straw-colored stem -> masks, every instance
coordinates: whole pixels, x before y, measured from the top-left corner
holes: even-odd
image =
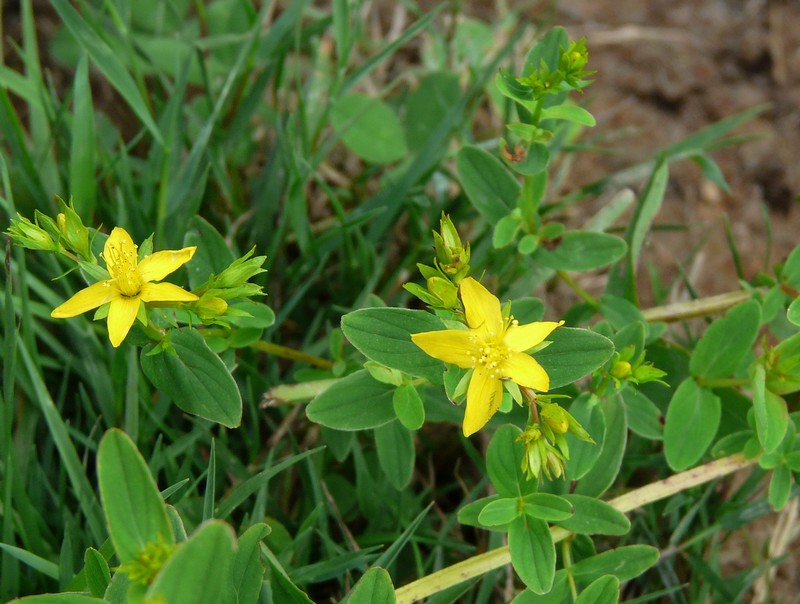
[[[655,482],[615,498],[608,502],[617,510],[626,513],[643,506],[671,496],[688,489],[725,476],[754,464],[756,459],[747,460],[740,454],[735,454]],[[433,573],[396,590],[396,604],[409,604],[416,601],[510,563],[510,555],[508,547],[504,546],[473,557]],[[551,532],[554,542],[559,542],[571,533],[560,527],[552,527]]]

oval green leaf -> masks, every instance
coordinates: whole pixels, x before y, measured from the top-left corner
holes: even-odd
[[[683,381],[675,392],[669,404],[665,420],[664,435],[664,451],[669,466],[676,471],[684,470],[697,462],[711,443],[718,429],[721,415],[721,401],[711,390],[700,387],[695,380],[690,377]]]
[[[486,467],[492,484],[499,495],[503,497],[517,498],[536,491],[537,484],[535,480],[528,481],[521,469],[521,463],[524,453],[524,444],[517,439],[521,433],[521,429],[509,424],[505,424],[499,428],[492,438],[486,453]]]
[[[575,494],[568,494],[563,496],[573,507],[575,513],[571,517],[557,523],[562,527],[574,533],[586,534],[624,535],[630,530],[630,522],[626,516],[609,504],[596,498]]]
[[[580,593],[579,597],[575,600],[575,604],[615,604],[619,601],[620,593],[620,582],[618,578],[612,575],[605,575],[595,580],[586,588]]]
[[[563,234],[558,246],[551,250],[540,246],[534,257],[546,266],[556,270],[579,271],[591,270],[612,264],[624,256],[627,250],[627,245],[625,241],[618,237],[604,233],[577,231],[571,231]]]
[[[655,564],[659,558],[659,549],[646,545],[631,545],[604,552],[576,563],[570,568],[575,578],[585,583],[590,583],[605,575],[611,574],[621,582],[627,581],[636,577]]]
[[[350,94],[339,98],[331,113],[331,122],[334,128],[341,136],[344,143],[348,148],[367,162],[378,164],[390,163],[400,159],[406,155],[407,149],[402,125],[392,108],[380,100],[362,94]]]
[[[571,503],[563,497],[547,493],[532,493],[524,497],[524,509],[525,513],[533,518],[537,518],[546,521],[562,521],[570,518],[573,514],[573,508]]]
[[[376,567],[368,570],[359,580],[346,600],[347,604],[394,604],[396,601],[394,588],[389,573],[383,568]]]
[[[538,594],[543,594],[549,592],[554,581],[556,559],[554,543],[547,523],[524,514],[509,524],[508,541],[512,565],[517,574],[531,591]]]
[[[519,502],[519,498],[509,498],[505,497],[490,502],[483,507],[478,516],[478,520],[481,525],[491,527],[506,525],[520,515]]]
[[[425,419],[425,412],[423,402],[415,386],[411,384],[403,384],[397,387],[393,394],[392,400],[394,411],[403,426],[409,430],[417,430],[422,427]]]
[[[473,146],[465,146],[458,153],[456,157],[456,164],[460,182],[468,198],[474,207],[490,222],[494,224],[507,215],[516,207],[520,189],[519,183],[498,159],[483,149]]]
[[[534,354],[535,359],[541,364],[550,378],[550,390],[570,384],[604,365],[614,352],[614,345],[608,338],[585,329],[560,327],[549,335],[547,339],[552,343]]]
[[[309,419],[321,425],[338,430],[350,431],[377,428],[396,418],[392,404],[394,387],[377,381],[365,370],[360,370],[337,382],[320,394],[309,403],[306,412]]]
[[[235,536],[229,525],[219,521],[211,521],[205,524],[177,549],[164,566],[146,593],[145,598],[154,601],[163,601],[172,604],[195,604],[199,602],[223,602],[229,583],[229,572],[234,553]]]
[[[222,360],[211,350],[203,337],[193,328],[171,330],[169,343],[173,351],[164,351],[153,354],[147,354],[154,349],[152,344],[147,347],[141,353],[141,369],[154,386],[166,394],[179,408],[188,413],[233,428],[241,424],[242,408],[242,399],[236,383]]]
[[[110,429],[102,438],[98,449],[97,468],[99,488],[110,536],[120,563],[125,564],[138,558],[148,544],[174,544],[174,538],[163,500],[148,467],[132,440],[122,430]]]
[[[392,486],[399,491],[406,487],[413,473],[415,458],[413,439],[410,431],[397,421],[393,421],[375,429],[375,438],[379,463],[387,479]]]
[[[444,325],[436,316],[424,311],[399,308],[380,307],[356,310],[343,316],[341,323],[343,333],[356,348],[369,359],[416,376],[423,377],[436,384],[442,384],[443,362],[429,356],[411,341],[411,334],[445,329]]]
[[[749,300],[734,307],[722,318],[714,322],[706,331],[695,347],[690,360],[690,371],[692,376],[710,379],[734,376],[746,354],[751,350],[757,336],[760,324],[760,305],[754,300]]]

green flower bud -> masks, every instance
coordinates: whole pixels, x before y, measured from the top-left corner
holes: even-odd
[[[84,259],[89,260],[93,258],[90,248],[88,228],[84,226],[80,217],[74,210],[71,203],[68,204],[59,198],[58,202],[63,212],[57,215],[56,224],[60,235],[67,247]]]
[[[615,362],[611,369],[610,374],[613,377],[619,380],[625,380],[629,378],[632,374],[632,367],[630,363],[626,361],[622,360]]]
[[[456,283],[468,274],[469,270],[470,250],[469,244],[463,246],[459,235],[449,216],[443,214],[440,223],[440,233],[433,232],[436,266]]]
[[[36,224],[18,214],[17,218],[11,220],[11,224],[9,228],[6,232],[16,244],[29,249],[35,250],[57,252],[63,249],[56,239],[47,231]]]
[[[540,417],[550,428],[556,434],[564,434],[569,430],[570,424],[567,412],[561,406],[556,403],[543,403],[541,406]]]
[[[458,296],[458,287],[450,281],[438,276],[432,277],[427,280],[428,291],[441,301],[441,306],[445,308],[453,309],[458,307],[459,303]]]
[[[261,268],[267,256],[250,257],[254,255],[255,246],[249,252],[229,265],[230,266],[215,277],[213,287],[222,289],[239,287],[245,284],[252,277],[260,273],[266,272],[266,270]]]

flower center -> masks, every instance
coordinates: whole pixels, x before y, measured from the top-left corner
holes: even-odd
[[[498,339],[482,340],[474,337],[475,346],[473,359],[475,367],[488,372],[489,376],[494,379],[502,379],[504,376],[502,371],[505,363],[509,355],[509,351],[507,346],[503,341]]]
[[[126,246],[112,246],[110,249],[111,258],[104,258],[110,273],[121,293],[125,296],[133,297],[139,295],[143,283],[138,270],[138,261],[136,255],[136,247],[134,246],[133,250],[126,249]]]

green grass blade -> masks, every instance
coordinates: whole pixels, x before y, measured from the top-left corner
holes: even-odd
[[[62,461],[95,542],[100,543],[104,540],[106,535],[104,527],[102,512],[93,489],[84,471],[79,457],[69,434],[69,430],[56,407],[34,362],[24,342],[18,340],[19,349],[35,392],[35,397],[47,424],[52,438],[59,452]]]
[[[112,49],[92,28],[67,0],[52,0],[52,5],[58,13],[65,25],[89,55],[98,68],[127,103],[158,142],[163,143],[161,134],[149,111],[146,101],[142,96],[134,80]]]
[[[0,543],[0,548],[17,559],[34,569],[44,574],[53,579],[59,579],[59,569],[58,565],[26,550],[4,543]]]
[[[88,58],[85,53],[81,58],[76,69],[73,92],[73,113],[69,165],[69,194],[73,198],[75,210],[86,224],[90,222],[95,206],[97,188],[95,174],[95,130],[92,97],[88,71]]]

